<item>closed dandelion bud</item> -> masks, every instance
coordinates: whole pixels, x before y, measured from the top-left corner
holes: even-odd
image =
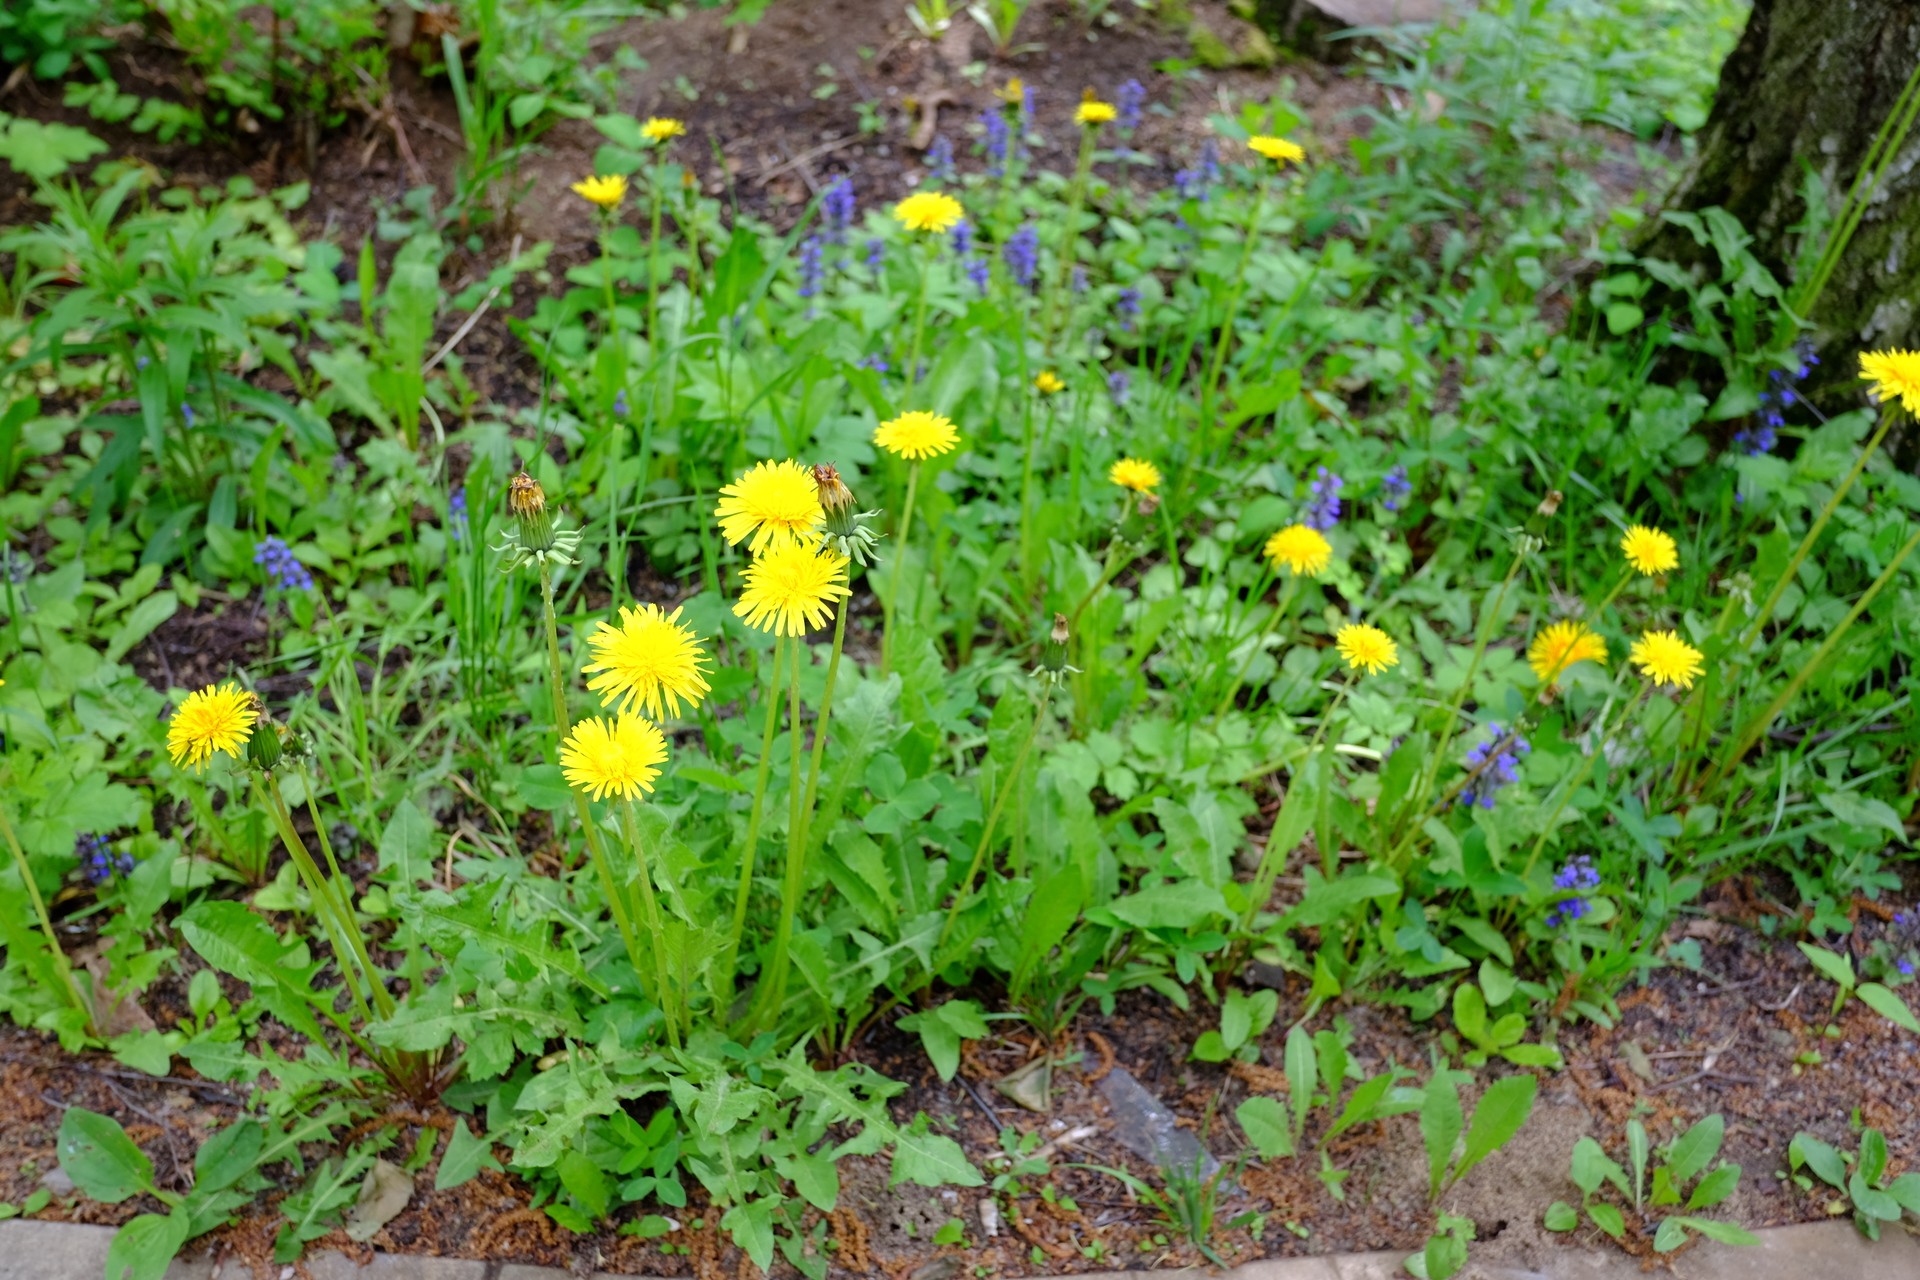
[[[844,556],[865,567],[876,550],[880,535],[868,526],[868,522],[879,517],[880,511],[858,512],[855,498],[835,467],[830,464],[816,464],[811,469],[824,519],[821,536],[822,545],[832,553]]]
[[[247,743],[248,759],[250,766],[263,772],[271,772],[279,764],[283,754],[282,727],[269,722],[263,710]]]
[[[512,523],[506,531],[504,544],[494,549],[507,557],[505,567],[508,571],[526,564],[544,565],[549,561],[563,565],[572,564],[571,554],[578,547],[579,533],[558,528],[548,508],[546,496],[539,482],[523,470],[514,476],[509,483],[506,504]]]
[[[1056,684],[1068,674],[1078,674],[1080,670],[1068,664],[1068,650],[1071,637],[1068,621],[1064,614],[1056,613],[1051,630],[1042,645],[1041,663],[1032,674]]]
[[[1141,493],[1135,498],[1135,508],[1141,516],[1150,517],[1156,514],[1162,499],[1155,493],[1149,491]]]
[[[1544,518],[1551,518],[1556,515],[1563,500],[1564,494],[1558,490],[1553,490],[1541,501],[1536,510],[1538,515]]]

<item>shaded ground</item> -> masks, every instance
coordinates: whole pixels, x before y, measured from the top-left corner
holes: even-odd
[[[1896,1171],[1920,1162],[1920,1042],[1854,1001],[1825,1034],[1832,990],[1793,948],[1744,928],[1712,921],[1702,974],[1666,969],[1621,996],[1618,1027],[1571,1026],[1560,1039],[1568,1070],[1543,1074],[1539,1102],[1523,1133],[1444,1198],[1440,1207],[1476,1222],[1475,1262],[1552,1271],[1563,1240],[1540,1226],[1549,1202],[1578,1197],[1566,1176],[1573,1142],[1587,1134],[1622,1156],[1626,1120],[1639,1114],[1657,1145],[1715,1111],[1727,1119],[1725,1155],[1745,1168],[1738,1193],[1716,1214],[1757,1228],[1825,1217],[1828,1196],[1802,1194],[1776,1175],[1793,1134],[1804,1130],[1851,1151],[1850,1113],[1887,1134]],[[980,1189],[888,1188],[884,1161],[861,1158],[842,1165],[842,1205],[828,1220],[838,1274],[900,1277],[942,1257],[963,1258],[982,1277],[1202,1263],[1198,1252],[1169,1235],[1117,1180],[1084,1165],[1114,1165],[1161,1186],[1161,1176],[1117,1141],[1096,1081],[1114,1066],[1128,1070],[1175,1113],[1217,1156],[1230,1161],[1242,1144],[1228,1117],[1249,1093],[1286,1093],[1280,1066],[1284,1030],[1305,991],[1283,991],[1277,1028],[1265,1037],[1261,1061],[1225,1070],[1184,1060],[1194,1039],[1213,1024],[1144,994],[1124,997],[1112,1017],[1085,1014],[1063,1041],[1051,1113],[1026,1112],[993,1086],[1040,1051],[1020,1033],[969,1044],[956,1082],[940,1083],[915,1038],[882,1023],[865,1037],[855,1056],[911,1087],[894,1105],[902,1121],[923,1110],[991,1177],[1004,1128],[1060,1140],[1048,1174],[1022,1177],[1020,1193],[995,1197]],[[1346,1173],[1344,1204],[1320,1186],[1315,1145],[1332,1116],[1316,1109],[1302,1157],[1248,1166],[1223,1193],[1217,1220],[1264,1214],[1258,1240],[1247,1226],[1220,1230],[1214,1245],[1228,1262],[1353,1250],[1417,1248],[1427,1232],[1426,1167],[1416,1116],[1399,1117],[1351,1131],[1328,1149],[1333,1166]],[[8,1027],[0,1033],[0,1199],[18,1204],[56,1168],[54,1138],[64,1106],[80,1104],[118,1117],[153,1159],[162,1185],[183,1189],[197,1143],[237,1111],[238,1094],[190,1076],[152,1080],[94,1053],[71,1059],[36,1034]],[[545,1218],[518,1180],[491,1173],[447,1193],[432,1192],[434,1164],[416,1174],[414,1203],[371,1241],[378,1249],[590,1267],[642,1275],[739,1276],[740,1255],[708,1230],[694,1230],[699,1200],[680,1216],[687,1225],[666,1239],[676,1256],[629,1235],[573,1236]],[[1395,1007],[1345,1003],[1310,1022],[1312,1030],[1349,1022],[1356,1070],[1369,1077],[1398,1064],[1424,1078],[1440,1024],[1414,1025]],[[212,1236],[215,1254],[264,1264],[277,1223],[270,1211]],[[112,1224],[156,1207],[136,1200],[112,1207],[58,1197],[42,1216]],[[450,1129],[451,1114],[395,1111],[399,1152],[410,1150],[423,1128]],[[161,991],[148,1010],[163,1029],[185,1012]],[[932,1236],[954,1218],[964,1226],[965,1246],[935,1246]],[[1862,948],[1885,926],[1865,911],[1856,940]],[[359,1248],[335,1235],[322,1242],[352,1252]],[[1644,1235],[1629,1250],[1649,1252]]]

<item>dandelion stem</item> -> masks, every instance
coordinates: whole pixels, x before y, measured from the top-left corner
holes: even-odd
[[[1036,738],[1052,696],[1054,685],[1049,680],[1044,687],[1028,732],[1007,771],[1005,781],[996,790],[994,801],[972,860],[965,876],[956,891],[934,952],[936,959],[944,946],[980,872],[1008,797],[1017,789],[1024,763]]]
[[[784,1002],[792,929],[800,891],[804,852],[797,843],[804,833],[801,808],[804,784],[802,778],[803,734],[801,715],[800,680],[805,654],[801,637],[795,637],[789,692],[790,743],[789,804],[789,826],[781,895],[773,952],[763,979],[753,1022],[757,1028],[776,1018]]]
[[[1211,418],[1219,381],[1222,375],[1244,293],[1245,276],[1258,239],[1258,231],[1266,197],[1266,185],[1264,181],[1257,186],[1246,229],[1241,253],[1229,291],[1221,332],[1202,387],[1201,422],[1202,439],[1209,441],[1209,453],[1218,450],[1224,442],[1212,439],[1213,432]]]
[[[1594,742],[1579,771],[1562,790],[1559,799],[1543,825],[1520,876],[1523,882],[1529,881],[1543,851],[1546,841],[1557,829],[1559,819],[1574,794],[1585,782],[1606,747],[1603,736]],[[1645,698],[1652,685],[1643,682],[1620,716],[1623,722],[1629,720]],[[1604,733],[1604,723],[1596,723],[1595,729]]]
[[[606,850],[586,797],[569,788],[597,875],[631,964],[637,974],[643,970],[642,957],[625,897],[612,873]],[[544,562],[539,566],[545,635],[549,661],[549,684],[556,735],[555,762],[559,757],[559,744],[563,743],[571,726],[564,691],[551,572]]]
[[[1822,667],[1834,648],[1920,543],[1920,526],[1915,531],[1837,626],[1806,661],[1796,664],[1794,675],[1766,708],[1750,722],[1733,747],[1719,762],[1703,784],[1702,791],[1712,790],[1739,763],[1810,677]]]
[[[293,825],[276,777],[268,772],[264,795],[268,811],[297,869],[306,880],[317,912],[330,926],[333,945],[350,988],[354,985],[347,970],[349,961],[360,970],[373,1004],[382,1018],[392,1017],[396,1007],[368,953],[350,904],[339,883],[322,871]],[[354,997],[364,1011],[366,1003],[355,988]]]
[[[844,597],[839,601],[833,638],[819,712],[815,724],[802,811],[801,848],[803,861],[806,855],[806,845],[815,808],[834,690],[843,652],[850,597]]]
[[[1043,349],[1051,355],[1057,338],[1060,320],[1060,301],[1072,262],[1077,256],[1078,218],[1083,205],[1094,156],[1097,125],[1083,125],[1075,170],[1069,190],[1067,207],[1061,240],[1048,293],[1043,330]]]
[[[650,185],[650,223],[648,269],[648,306],[647,339],[650,350],[657,355],[660,343],[658,331],[659,253],[662,223],[665,158],[665,142],[657,144]]]
[[[894,554],[894,566],[885,602],[886,612],[882,642],[881,674],[883,678],[889,671],[893,654],[894,628],[899,615],[899,599],[902,586],[906,551],[914,512],[920,463],[914,461],[910,466],[898,541]],[[837,632],[844,626],[845,610],[844,601],[836,628]],[[838,661],[838,648],[836,644],[834,662]]]
[[[622,829],[634,856],[642,905],[650,935],[655,981],[653,994],[663,1013],[670,1045],[677,1050],[681,1042],[681,1024],[686,1015],[685,1001],[674,988],[666,955],[662,920],[654,890],[646,849],[640,837],[636,815],[638,801],[630,801],[620,806]]]
[[[933,261],[935,252],[934,243],[936,236],[926,236],[922,245],[920,278],[910,348],[907,362],[902,374],[905,385],[911,387],[919,381],[919,370]]]
[[[621,509],[622,491],[621,465],[626,425],[617,413],[611,413],[610,454],[608,466],[610,517],[613,551],[610,567],[612,605],[616,607],[624,601],[626,587],[626,531]],[[605,322],[606,341],[613,352],[614,379],[617,385],[616,400],[626,384],[626,351],[620,334],[610,237],[613,216],[610,210],[603,213],[599,249],[604,282],[606,315]]]
[[[723,970],[731,977],[735,975],[738,952],[743,934],[764,811],[764,805],[774,740],[778,727],[781,659],[786,653],[786,639],[776,635],[772,651],[768,690],[765,700],[765,720],[760,755],[756,766],[753,793],[745,841],[741,850],[741,866]]]
[[[1737,644],[1736,653],[1743,654],[1753,643],[1772,616],[1779,601],[1836,510],[1848,494],[1897,417],[1893,404],[1889,403],[1883,408],[1877,428],[1812,525]]]
[[[43,897],[33,876],[32,869],[3,806],[0,806],[0,834],[4,836],[19,875],[32,902],[40,928],[47,944],[50,962],[60,977],[72,1006],[82,1017],[88,1035],[97,1035],[92,1009],[79,988],[65,954],[60,945]]]
[[[1279,621],[1289,610],[1297,590],[1299,579],[1297,575],[1290,575],[1285,587],[1276,600],[1275,605],[1255,639],[1238,671],[1229,685],[1215,712],[1215,720],[1224,717],[1231,708],[1256,656],[1263,651],[1264,642]]]

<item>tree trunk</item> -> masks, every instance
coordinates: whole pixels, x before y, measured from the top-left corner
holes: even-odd
[[[1796,259],[1817,257],[1820,245],[1804,246],[1794,228],[1806,218],[1805,174],[1810,167],[1825,188],[1829,213],[1837,212],[1920,55],[1920,0],[1755,0],[1745,34],[1723,67],[1710,118],[1700,134],[1698,161],[1666,202],[1670,210],[1724,207],[1757,239],[1752,251],[1790,289]],[[1862,349],[1920,346],[1915,300],[1920,298],[1920,127],[1903,144],[1809,319],[1818,327],[1812,337],[1824,360],[1808,390],[1818,395],[1823,385],[1858,397],[1856,353]],[[1642,253],[1683,263],[1700,263],[1704,251],[1680,228],[1651,220]]]

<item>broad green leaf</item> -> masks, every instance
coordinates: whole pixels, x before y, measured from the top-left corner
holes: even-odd
[[[436,1174],[435,1191],[442,1191],[462,1185],[473,1178],[483,1169],[500,1170],[501,1166],[493,1154],[491,1144],[483,1138],[476,1137],[467,1126],[465,1118],[457,1120]]]
[[[1529,1075],[1504,1077],[1487,1088],[1476,1107],[1467,1132],[1460,1161],[1452,1176],[1455,1182],[1515,1135],[1531,1113],[1538,1085],[1537,1079]]]
[[[1421,1109],[1420,1126],[1428,1159],[1430,1178],[1430,1198],[1437,1199],[1442,1191],[1455,1148],[1464,1127],[1464,1119],[1457,1089],[1450,1072],[1438,1072],[1426,1086]]]
[[[1756,1246],[1761,1243],[1757,1236],[1736,1225],[1712,1219],[1684,1216],[1675,1220],[1684,1226],[1720,1243],[1738,1246]]]
[[[910,1129],[902,1129],[897,1137],[890,1175],[890,1186],[897,1186],[904,1182],[931,1187],[952,1185],[966,1187],[983,1185],[985,1180],[967,1159],[962,1148],[949,1136],[931,1133],[914,1134]]]
[[[773,1216],[779,1205],[777,1197],[760,1197],[733,1205],[721,1218],[721,1224],[730,1234],[735,1242],[764,1274],[771,1266],[774,1249]]]
[[[1889,1149],[1884,1136],[1877,1128],[1867,1128],[1861,1134],[1857,1172],[1868,1185],[1877,1186],[1889,1163]]]
[[[207,1192],[231,1187],[256,1167],[264,1141],[264,1130],[259,1123],[249,1120],[239,1120],[230,1124],[205,1142],[195,1156],[195,1192]]]
[[[1454,991],[1452,1004],[1455,1023],[1461,1035],[1475,1045],[1486,1045],[1488,1038],[1486,1020],[1486,1004],[1479,989],[1470,982],[1463,982]]]
[[[1293,1132],[1296,1142],[1303,1131],[1316,1085],[1316,1056],[1311,1038],[1303,1028],[1297,1025],[1289,1030],[1285,1043],[1284,1056],[1284,1068],[1289,1087]]]
[[[1693,1125],[1673,1143],[1668,1163],[1676,1189],[1687,1184],[1704,1171],[1718,1153],[1724,1139],[1724,1118],[1717,1113],[1708,1116]]]
[[[1790,1141],[1789,1154],[1791,1167],[1796,1170],[1804,1165],[1823,1181],[1836,1188],[1844,1188],[1847,1172],[1845,1160],[1838,1150],[1809,1134],[1799,1133]]]
[[[574,1198],[592,1221],[597,1222],[605,1218],[611,1205],[612,1188],[598,1162],[583,1149],[575,1148],[561,1154],[554,1167],[562,1185]]]
[[[1585,1207],[1589,1217],[1597,1227],[1614,1239],[1619,1240],[1624,1235],[1625,1223],[1621,1210],[1611,1204],[1599,1203],[1591,1203]]]
[[[1262,1159],[1270,1159],[1291,1156],[1295,1149],[1285,1111],[1276,1098],[1262,1095],[1249,1097],[1236,1108],[1235,1118]]]
[[[1675,1216],[1663,1219],[1656,1230],[1652,1246],[1656,1252],[1667,1253],[1677,1248],[1686,1241],[1687,1237],[1685,1224],[1687,1219]]]
[[[1893,1179],[1883,1189],[1887,1195],[1909,1212],[1920,1215],[1920,1173],[1909,1172],[1904,1173]]]
[[[931,1061],[943,1081],[952,1081],[958,1066],[960,1048],[962,1040],[983,1038],[989,1030],[978,1002],[969,999],[952,999],[930,1009],[901,1018],[897,1024],[901,1029],[918,1033]]]
[[[57,1135],[59,1165],[84,1195],[107,1204],[118,1203],[153,1187],[153,1168],[147,1156],[130,1140],[115,1119],[75,1106],[66,1110]]]
[[[188,1239],[189,1222],[184,1214],[142,1214],[125,1223],[116,1233],[109,1247],[105,1265],[105,1280],[162,1280],[171,1263]]]
[[[1909,1007],[1895,991],[1879,983],[1867,982],[1857,987],[1855,994],[1870,1007],[1902,1028],[1920,1035],[1920,1022]]]
[[[1590,1137],[1583,1137],[1576,1142],[1571,1159],[1571,1178],[1584,1194],[1590,1196],[1599,1188],[1603,1181],[1609,1181],[1624,1195],[1629,1193],[1626,1171],[1606,1154],[1597,1141]]]
[[[1711,1207],[1724,1201],[1737,1187],[1741,1174],[1741,1166],[1737,1164],[1725,1164],[1703,1177],[1688,1198],[1685,1206],[1689,1211]]]
[[[1578,1212],[1570,1205],[1564,1201],[1555,1201],[1547,1209],[1543,1222],[1545,1229],[1556,1232],[1566,1232],[1574,1230],[1578,1225]]]
[[[1797,944],[1819,972],[1844,988],[1849,989],[1855,987],[1855,972],[1850,958],[1804,942]]]
[[[1856,1210],[1868,1217],[1882,1221],[1897,1221],[1901,1213],[1901,1205],[1893,1196],[1869,1186],[1858,1170],[1850,1174],[1847,1183],[1848,1194]]]

